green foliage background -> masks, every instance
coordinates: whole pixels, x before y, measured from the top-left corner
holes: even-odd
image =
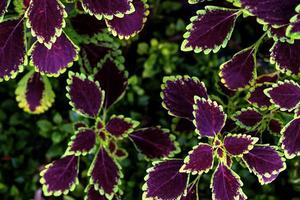
[[[150,0],[151,14],[145,27],[141,34],[131,41],[122,43],[122,48],[126,61],[126,69],[129,73],[129,86],[124,98],[109,112],[126,115],[140,121],[143,126],[159,125],[172,130],[180,144],[182,151],[177,157],[184,157],[190,148],[197,143],[197,137],[191,132],[183,132],[175,131],[178,121],[168,115],[161,105],[160,88],[163,76],[170,75],[185,75],[196,76],[205,83],[212,98],[224,105],[227,112],[231,113],[246,105],[244,93],[233,96],[227,95],[220,86],[218,77],[219,65],[232,56],[234,52],[250,45],[260,37],[261,27],[257,25],[254,19],[248,19],[239,24],[227,49],[221,51],[217,54],[207,55],[181,52],[180,47],[183,34],[191,16],[199,9],[206,5],[188,5],[186,0]],[[30,115],[19,109],[15,100],[14,90],[19,77],[15,80],[1,83],[0,92],[0,199],[9,200],[33,199],[35,193],[40,187],[38,173],[42,166],[61,156],[66,148],[68,139],[73,132],[72,123],[81,118],[71,110],[65,97],[66,73],[56,79],[50,78],[56,95],[55,105],[47,113],[40,115]],[[291,199],[295,200],[300,199],[300,162],[297,158],[288,162],[287,170],[283,172],[275,182],[266,186],[260,186],[255,176],[246,170],[237,171],[244,182],[245,192],[250,199],[268,200]],[[151,164],[138,155],[132,143],[123,143],[129,154],[128,158],[121,162],[125,176],[123,181],[122,188],[124,192],[123,199],[129,200],[141,199],[141,188],[146,171]],[[200,199],[210,199],[211,195],[209,186],[211,173],[203,176],[200,182]],[[79,186],[76,190],[67,197],[53,198],[47,199],[83,199],[83,187]],[[81,165],[82,185],[86,175],[88,158]],[[266,133],[264,140],[274,144],[273,136]],[[262,60],[258,62],[268,71],[271,67]],[[77,69],[80,67],[76,64],[72,68]],[[209,4],[222,5],[213,2]]]

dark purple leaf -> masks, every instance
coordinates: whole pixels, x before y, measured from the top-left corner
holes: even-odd
[[[272,106],[272,102],[271,104],[270,99],[263,91],[271,86],[267,84],[258,84],[254,86],[256,87],[251,88],[247,96],[247,98],[248,102],[255,106],[261,108],[259,109],[264,109],[268,108]]]
[[[18,101],[19,105],[20,108],[24,109],[24,111],[34,114],[39,114],[44,112],[48,110],[52,105],[54,101],[55,95],[52,89],[51,85],[49,81],[46,77],[41,76],[40,74],[33,71],[31,71],[25,75],[19,82],[15,92],[16,94],[16,100]]]
[[[132,120],[129,118],[124,118],[126,117],[119,115],[121,116],[112,116],[108,122],[106,124],[105,129],[113,136],[117,138],[122,138],[133,132],[135,128],[139,125],[139,122]]]
[[[121,160],[127,157],[128,155],[127,151],[124,149],[119,148],[119,150],[118,148],[114,154],[115,157],[116,155],[116,158]]]
[[[241,134],[232,134],[234,135],[228,134],[230,135],[226,135],[223,142],[226,150],[228,152],[232,155],[235,156],[237,156],[248,153],[253,147],[254,145],[258,140],[258,138],[254,137],[249,136],[251,135]]]
[[[41,175],[41,179],[40,181],[43,185],[43,191],[46,196],[54,195],[55,196],[59,196],[63,194],[67,194],[70,191],[74,191],[75,187],[78,182],[78,157],[74,156],[75,155],[71,155],[69,156],[63,157],[46,166],[46,169],[43,170],[40,175]]]
[[[82,0],[82,5],[85,11],[92,15],[93,14],[96,18],[100,20],[103,16],[110,19],[114,16],[122,17],[125,14],[129,14],[133,12],[134,8],[132,4],[132,0],[96,0],[98,1],[90,0]]]
[[[295,13],[294,9],[300,2],[299,0],[290,0],[286,1],[278,0],[240,0],[242,7],[246,8],[249,12],[253,14],[259,18],[259,22],[264,23],[268,23],[272,25],[284,25],[288,24],[290,19]]]
[[[227,88],[231,90],[235,90],[243,88],[250,84],[250,83],[254,77],[255,61],[256,60],[254,52],[255,50],[252,48],[248,48],[241,51],[234,55],[232,59],[222,64],[220,68],[220,73],[221,81]]]
[[[91,150],[92,150],[96,143],[96,133],[92,130],[94,129],[85,128],[81,128],[71,137],[71,141],[69,143],[69,150],[71,153],[75,153],[76,156],[81,155],[85,155]]]
[[[169,131],[155,127],[151,127],[149,128],[145,128],[135,131],[129,135],[130,138],[134,143],[138,149],[150,159],[157,158],[167,157],[174,153],[177,149],[175,143],[174,141],[173,143],[174,137],[171,135],[169,135]]]
[[[284,149],[286,157],[290,159],[296,156],[299,156],[300,154],[300,120],[299,116],[288,123],[282,130],[282,136],[280,140],[282,144],[282,148]]]
[[[235,22],[239,14],[237,10],[235,10],[224,8],[208,6],[203,10],[198,10],[197,15],[191,18],[191,24],[187,26],[188,32],[183,35],[185,39],[182,44],[181,49],[184,51],[188,51],[193,50],[197,53],[203,51],[204,53],[208,53],[212,51],[216,52],[222,47],[224,48],[227,44],[230,38],[233,31]]]
[[[98,82],[94,82],[90,77],[88,78],[83,74],[77,74],[79,73],[74,74],[73,72],[69,72],[69,79],[67,80],[68,84],[67,90],[68,92],[67,96],[71,101],[70,103],[75,110],[84,115],[92,118],[96,117],[99,113],[103,103],[104,97],[104,92],[102,92]]]
[[[32,58],[32,62],[36,69],[38,71],[49,76],[57,76],[62,73],[66,71],[66,68],[72,66],[73,62],[73,61],[77,60],[78,52],[78,47],[74,45],[70,39],[63,33],[59,38],[57,38],[56,42],[52,44],[51,49],[49,49],[43,44],[36,42],[33,46],[31,50]]]
[[[3,17],[6,12],[10,2],[10,0],[1,0],[0,5],[0,21],[2,21]]]
[[[104,21],[102,20],[98,20],[94,17],[87,14],[77,14],[77,15],[71,18],[70,19],[71,24],[75,31],[79,34],[83,35],[87,35],[91,37],[95,35],[104,31],[106,27],[106,25]],[[89,21],[88,22],[88,23],[85,22]]]
[[[109,29],[115,37],[116,36],[118,35],[120,39],[127,39],[134,36],[141,31],[146,21],[149,14],[148,5],[145,0],[133,0],[133,4],[136,10],[132,13],[124,16],[120,18],[118,17],[114,17],[114,18],[110,20],[106,20],[106,23]]]
[[[193,122],[184,118],[173,118],[173,122],[175,123],[175,129],[174,131],[181,133],[189,133],[195,130],[195,127],[193,123],[191,123]]]
[[[245,128],[249,130],[252,129],[254,129],[259,125],[263,118],[262,114],[257,111],[256,109],[250,107],[248,108],[242,108],[242,110],[237,112],[234,116],[234,120],[236,121],[236,124],[243,128]]]
[[[221,131],[225,124],[226,119],[227,115],[223,112],[223,108],[214,101],[212,101],[209,99],[207,100],[203,98],[196,96],[195,99],[194,110],[193,115],[194,113],[194,124],[196,128],[196,132],[201,136],[208,137],[213,137]]]
[[[276,178],[278,174],[286,168],[286,165],[284,161],[285,159],[281,157],[281,155],[276,151],[274,147],[269,146],[265,145],[266,146],[256,146],[248,153],[243,155],[243,159],[249,170],[255,174],[258,178],[260,183],[262,184],[266,184],[272,182]]]
[[[290,39],[286,37],[286,31],[288,27],[288,25],[282,25],[284,26],[277,27],[275,28],[271,26],[266,28],[270,29],[268,31],[268,36],[273,38],[274,41],[280,41],[285,42],[289,40]]]
[[[299,15],[300,11],[300,6],[298,5],[295,9],[295,10],[297,13],[297,14],[293,16],[290,20],[290,24],[289,25],[286,32],[286,35],[292,38],[293,39],[300,39],[300,13]]]
[[[113,160],[103,147],[101,147],[93,163],[93,164],[88,173],[91,177],[92,184],[94,185],[95,189],[103,192],[107,198],[111,197],[116,193],[118,189],[118,185],[120,184],[120,179],[122,175],[120,170],[120,166]]]
[[[96,72],[94,76],[95,80],[99,81],[101,88],[105,91],[105,95],[104,108],[108,108],[114,103],[121,98],[125,91],[127,87],[128,83],[127,77],[127,73],[119,69],[116,63],[109,59],[107,59],[107,61],[102,65],[101,69]]]
[[[167,160],[155,164],[153,167],[147,170],[148,174],[145,178],[146,183],[144,184],[143,189],[144,193],[143,194],[143,199],[177,199],[184,191],[186,187],[187,181],[187,174],[178,172],[183,164],[183,160]]]
[[[115,153],[117,149],[117,145],[115,141],[114,140],[110,140],[108,146],[108,148],[111,154],[114,154]]]
[[[23,71],[23,65],[25,61],[25,49],[24,36],[24,32],[23,17],[22,19],[12,20],[8,20],[0,23],[0,79],[4,79],[7,80],[15,77],[18,72]]]
[[[57,0],[31,0],[28,9],[25,16],[29,19],[27,24],[30,29],[31,27],[32,35],[37,37],[37,40],[41,43],[50,48],[52,44],[56,41],[56,38],[60,36],[62,32],[62,29],[65,25],[64,17],[68,16],[64,9],[64,5]]]
[[[270,62],[276,64],[277,69],[283,72],[290,74],[298,75],[300,72],[300,59],[298,55],[298,54],[300,50],[300,41],[297,40],[292,44],[285,42],[276,42],[273,47],[272,46],[271,53]]]
[[[230,200],[237,199],[237,198],[240,194],[241,187],[243,184],[241,181],[239,176],[225,165],[220,163],[216,169],[213,176],[212,181],[211,188],[212,186],[212,191],[213,199],[220,200]]]
[[[274,73],[263,74],[256,78],[256,84],[270,83],[274,83],[278,81],[279,77],[278,73],[276,72]]]
[[[81,121],[77,122],[75,122],[74,125],[74,130],[77,131],[82,128],[87,128],[88,126],[85,122]]]
[[[282,124],[279,120],[275,119],[271,119],[268,124],[268,130],[273,134],[278,136],[278,134],[279,136],[282,128]]]
[[[207,91],[205,86],[203,82],[199,81],[196,77],[180,76],[171,76],[169,77],[164,77],[163,81],[162,88],[161,96],[163,101],[162,106],[168,110],[170,115],[172,115],[191,120],[193,119],[193,112],[194,96],[200,96],[198,97],[208,98]]]
[[[180,172],[188,173],[197,174],[207,173],[213,166],[213,149],[210,145],[202,143],[198,144],[200,145],[194,147],[192,151],[190,151],[188,156],[184,159],[184,165],[181,167]]]
[[[295,109],[298,105],[300,101],[300,87],[298,84],[291,80],[287,80],[283,82],[279,81],[276,85],[275,83],[271,88],[265,90],[265,94],[270,98],[272,103],[274,104],[282,110],[286,110],[290,111]]]

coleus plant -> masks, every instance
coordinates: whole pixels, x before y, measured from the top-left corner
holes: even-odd
[[[90,166],[87,174],[89,181],[85,191],[86,192],[85,199],[89,200],[100,199],[118,199],[122,193],[119,188],[123,174],[122,173],[119,161],[127,156],[126,150],[121,147],[123,142],[127,139],[131,140],[139,151],[149,159],[160,159],[171,156],[179,150],[178,146],[173,137],[168,130],[158,127],[138,128],[139,122],[120,115],[113,115],[107,120],[107,112],[115,102],[121,98],[124,93],[127,86],[127,73],[120,69],[118,62],[114,62],[111,58],[107,58],[100,66],[94,68],[94,74],[89,76],[82,73],[69,72],[67,91],[67,96],[70,100],[70,104],[76,112],[83,116],[93,124],[89,125],[81,121],[75,124],[75,132],[70,141],[64,155],[59,159],[54,161],[45,167],[41,172],[41,177],[40,181],[43,185],[43,191],[46,196],[52,195],[57,196],[62,195],[74,190],[79,181],[79,165],[81,157],[89,155]]]
[[[299,22],[300,0],[289,0],[285,1],[279,0],[228,0],[235,8],[227,8],[211,6],[206,6],[204,10],[197,11],[197,15],[191,18],[191,23],[187,27],[187,31],[184,35],[184,39],[181,50],[186,51],[194,51],[195,53],[204,52],[204,53],[217,52],[222,48],[226,47],[232,35],[237,18],[241,15],[245,17],[249,17],[253,16],[257,18],[257,22],[263,25],[264,34],[252,45],[238,52],[228,61],[222,64],[220,68],[220,77],[222,82],[228,89],[236,91],[244,88],[250,85],[253,85],[257,75],[256,70],[257,65],[256,61],[258,49],[267,37],[273,38],[274,42],[273,46],[270,50],[270,63],[275,65],[278,70],[289,75],[298,75],[300,70],[298,51],[300,47],[299,36]],[[189,3],[197,3],[197,0],[190,0]]]
[[[285,159],[280,151],[277,147],[258,143],[258,138],[241,133],[229,133],[222,130],[226,122],[227,115],[223,112],[223,107],[214,101],[210,100],[204,83],[199,81],[196,77],[182,76],[173,76],[169,77],[164,77],[161,96],[163,101],[163,107],[167,109],[170,115],[193,121],[195,127],[195,131],[200,139],[204,141],[195,146],[184,160],[178,159],[172,159],[159,162],[155,162],[153,167],[147,170],[148,174],[145,178],[146,183],[143,187],[144,192],[143,199],[198,199],[198,186],[201,175],[210,171],[215,168],[211,179],[212,199],[247,199],[246,195],[242,190],[242,183],[239,176],[231,168],[236,162],[241,164],[246,167],[257,176],[260,183],[265,184],[269,183],[275,180],[281,171],[286,168]],[[190,175],[198,175],[194,180],[190,179]]]
[[[30,0],[14,1],[14,5],[17,12],[14,16],[6,16],[5,14],[11,2],[10,0],[3,0],[0,4],[0,64],[1,68],[0,73],[0,80],[8,80],[16,77],[26,67],[31,71],[19,82],[19,87],[16,91],[18,101],[21,108],[28,112],[36,114],[44,112],[50,107],[54,100],[54,94],[47,77],[56,77],[65,72],[78,58],[78,53],[81,44],[76,40],[72,40],[71,22],[67,16],[75,13],[88,13],[105,22],[107,28],[112,35],[117,36],[121,39],[128,39],[134,36],[141,31],[149,13],[149,7],[146,0],[92,1],[88,0],[76,1],[44,0]]]

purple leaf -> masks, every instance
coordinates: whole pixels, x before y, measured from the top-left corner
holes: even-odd
[[[182,44],[181,49],[184,51],[188,51],[193,50],[197,53],[203,51],[204,53],[217,52],[221,47],[225,47],[230,39],[234,28],[235,22],[239,14],[240,13],[236,10],[218,7],[208,6],[204,9],[206,10],[201,10],[197,11],[197,16],[191,17],[191,24],[187,26],[188,32],[183,35],[185,39]]]
[[[300,87],[298,84],[291,80],[287,80],[283,82],[279,81],[276,85],[275,83],[271,88],[267,89],[264,91],[266,95],[270,98],[270,101],[282,110],[284,111],[286,110],[290,111],[295,109],[298,105],[300,101]]]
[[[241,187],[243,184],[241,181],[239,176],[225,165],[220,163],[216,169],[213,175],[211,187],[212,188],[213,198],[211,199],[222,200],[230,200],[237,199],[237,198],[240,194]]]
[[[32,35],[37,37],[37,40],[41,43],[50,48],[52,44],[56,41],[56,38],[60,36],[65,25],[64,17],[68,16],[64,9],[64,5],[57,0],[31,0],[28,9],[25,16],[29,19],[27,24],[30,29],[31,27]]]
[[[183,160],[167,160],[155,164],[153,167],[147,170],[148,174],[145,178],[146,182],[142,188],[144,192],[143,195],[143,199],[177,199],[184,191],[186,187],[187,181],[187,174],[178,172],[180,168],[183,164]]]
[[[235,156],[240,156],[240,155],[248,153],[251,149],[253,149],[254,144],[258,141],[258,138],[254,137],[249,136],[251,135],[241,134],[228,134],[230,135],[226,135],[223,142],[226,150],[228,152],[232,155]]]
[[[117,149],[117,145],[115,141],[114,140],[110,140],[108,146],[109,151],[112,155],[113,154],[115,153]]]
[[[114,154],[115,157],[116,155],[116,158],[120,160],[125,159],[128,155],[127,151],[124,149],[119,148],[119,150],[118,148]]]
[[[278,174],[286,168],[286,165],[284,161],[285,159],[281,157],[281,155],[274,149],[276,148],[269,146],[266,145],[262,146],[256,146],[248,153],[244,155],[243,154],[243,159],[250,172],[253,172],[258,178],[260,183],[262,184],[266,184],[272,182],[276,178]]]
[[[280,135],[282,127],[282,124],[279,120],[275,119],[271,119],[268,124],[268,130],[272,133],[270,134],[278,135],[276,136]]]
[[[76,122],[72,125],[74,125],[74,130],[77,131],[82,128],[87,128],[88,126],[85,122],[81,121],[77,121],[79,122]]]
[[[24,31],[23,18],[22,19],[12,20],[8,20],[0,23],[0,68],[0,80],[4,79],[7,80],[11,78],[15,78],[17,73],[23,71],[23,65],[26,60],[25,57]]]
[[[67,80],[68,84],[67,89],[68,92],[67,97],[70,99],[72,107],[82,115],[94,118],[98,115],[102,106],[104,98],[104,93],[101,89],[98,82],[93,81],[91,77],[87,77],[83,74],[74,73],[70,71],[69,74],[69,79]]]
[[[177,152],[177,148],[175,142],[173,142],[175,138],[171,135],[169,135],[169,131],[155,127],[151,127],[149,128],[145,128],[135,131],[129,135],[129,137],[133,142],[137,148],[139,150],[149,158],[151,159],[156,158],[168,157]]]
[[[107,61],[102,65],[101,69],[96,72],[94,76],[95,80],[99,81],[101,88],[105,91],[105,95],[104,108],[108,108],[114,103],[120,99],[124,93],[126,89],[128,84],[127,73],[122,70],[119,69],[116,63],[109,59],[107,59]]]
[[[73,153],[77,156],[81,155],[85,155],[91,151],[95,145],[96,143],[96,133],[92,130],[94,129],[86,128],[80,128],[79,130],[74,133],[76,134],[71,137],[71,141],[69,143],[69,149],[68,151],[73,154]]]
[[[207,100],[203,98],[197,96],[195,97],[194,112],[193,111],[194,119],[194,124],[196,128],[196,132],[201,136],[208,137],[213,137],[221,131],[225,124],[226,118],[227,117],[223,110],[222,106],[218,105],[216,101],[212,101],[209,99]]]
[[[262,114],[257,111],[256,109],[249,107],[247,108],[242,108],[242,110],[237,112],[233,117],[236,122],[236,124],[243,128],[245,128],[248,130],[252,130],[256,128],[261,122],[263,118]]]
[[[248,48],[239,52],[232,57],[232,59],[222,64],[220,68],[220,75],[221,81],[228,89],[233,90],[237,90],[245,87],[250,84],[254,77],[255,61],[256,60],[254,52],[254,48]]]
[[[37,42],[35,43],[30,51],[32,55],[32,64],[35,66],[36,70],[43,74],[50,76],[57,76],[62,73],[66,71],[66,68],[72,66],[73,61],[77,60],[78,52],[78,47],[72,43],[72,41],[63,33],[52,45],[50,50],[42,44]]]
[[[52,105],[54,101],[55,95],[52,89],[51,85],[49,81],[46,76],[41,76],[40,74],[33,71],[31,71],[25,75],[19,82],[15,92],[16,94],[16,100],[18,101],[19,105],[20,108],[24,109],[24,111],[34,114],[39,114],[44,112],[48,110]]]
[[[293,16],[290,20],[290,23],[286,31],[286,35],[292,38],[293,39],[300,39],[300,13],[299,15],[300,11],[300,6],[298,5],[295,9],[295,10],[297,13],[297,14]]]
[[[108,199],[109,199],[116,193],[118,189],[118,185],[120,184],[120,179],[122,176],[122,174],[120,170],[120,166],[114,161],[103,147],[101,147],[94,161],[88,173],[91,177],[90,182],[94,185],[95,189],[100,191],[103,195],[103,192]]]
[[[294,9],[300,2],[299,0],[290,0],[286,1],[278,0],[240,0],[242,7],[246,8],[249,12],[258,17],[258,21],[263,24],[268,23],[272,25],[278,25],[276,26],[284,25],[288,24],[290,19],[295,13]]]
[[[87,14],[80,14],[78,13],[77,15],[71,18],[70,19],[71,25],[78,34],[83,35],[87,35],[91,37],[99,33],[103,33],[106,28],[106,25],[104,21],[102,20],[98,20],[94,17]],[[90,23],[85,23],[88,21]]]
[[[277,69],[288,74],[292,74],[297,75],[300,73],[300,59],[298,55],[298,54],[300,50],[300,41],[297,40],[292,44],[285,42],[276,42],[270,51],[271,51],[270,60],[271,63],[275,63]]]
[[[114,15],[115,16],[121,17],[125,14],[129,14],[133,12],[134,8],[132,4],[132,0],[96,0],[98,1],[90,0],[82,0],[82,5],[85,11],[92,15],[95,15],[96,18],[101,20],[103,15],[105,18],[112,19]]]
[[[147,16],[149,15],[149,9],[148,11],[149,6],[146,2],[146,0],[133,0],[133,4],[136,10],[132,13],[124,16],[120,18],[118,17],[114,17],[114,18],[110,20],[106,20],[106,23],[109,29],[115,37],[118,35],[120,39],[129,39],[129,38],[134,36],[142,30],[144,25],[147,20]]]
[[[10,0],[2,0],[0,3],[0,21],[2,21],[4,15],[7,11],[8,5],[9,7]]]
[[[53,195],[55,196],[59,196],[63,194],[67,194],[70,191],[74,191],[75,187],[78,182],[78,157],[74,156],[75,155],[71,155],[69,156],[63,157],[46,166],[46,168],[40,173],[41,177],[40,181],[43,185],[43,193],[47,196]]]
[[[300,154],[300,118],[298,117],[291,121],[281,130],[282,136],[280,140],[282,144],[282,147],[284,150],[286,157],[290,159],[296,156],[299,156]]]
[[[207,91],[204,83],[199,81],[196,77],[180,76],[171,76],[169,77],[164,77],[162,87],[161,85],[162,90],[161,95],[163,101],[162,106],[168,110],[170,115],[172,115],[191,120],[193,119],[193,112],[194,96],[200,96],[198,97],[208,98]]]
[[[113,136],[117,138],[121,138],[125,137],[129,134],[134,131],[134,130],[139,124],[139,122],[132,120],[129,118],[124,118],[126,117],[119,115],[121,116],[112,116],[108,122],[106,124],[105,129]]]
[[[258,77],[257,76],[256,83],[257,84],[270,83],[274,83],[278,81],[279,77],[278,73],[276,71],[275,73],[271,73],[263,74]]]
[[[257,107],[258,107],[263,110],[268,108],[272,106],[272,102],[271,104],[270,99],[263,91],[271,86],[267,84],[256,84],[255,87],[251,88],[247,96],[247,98],[248,102]]]
[[[267,26],[268,30],[267,29],[268,33],[268,36],[273,38],[274,41],[278,41],[285,42],[289,41],[289,38],[286,37],[286,31],[288,27],[288,25],[282,25],[284,26],[277,27],[275,28],[271,26]]]
[[[188,173],[197,174],[207,173],[213,166],[213,149],[210,145],[202,143],[201,142],[198,146],[194,146],[193,150],[189,152],[189,154],[184,160],[184,165],[181,167],[180,172]]]

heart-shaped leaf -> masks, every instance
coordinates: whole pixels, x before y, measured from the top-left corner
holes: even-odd
[[[275,147],[273,147],[265,145],[260,145],[262,146],[256,146],[248,153],[243,155],[243,159],[250,172],[253,172],[258,178],[260,183],[262,184],[266,184],[271,182],[275,180],[279,173],[285,169],[286,168],[285,159],[281,157],[281,156],[275,149]]]
[[[93,129],[87,128],[80,128],[80,129],[75,132],[75,133],[71,138],[71,140],[68,145],[69,147],[68,151],[73,154],[73,153],[77,156],[81,155],[85,155],[91,151],[95,145],[96,143],[96,134]]]
[[[282,144],[282,148],[284,149],[286,157],[290,159],[296,156],[299,156],[300,154],[300,118],[298,117],[291,121],[283,128],[281,132],[282,136],[280,140]]]
[[[62,73],[66,71],[67,67],[73,66],[73,61],[78,60],[78,52],[79,48],[73,44],[71,40],[63,33],[60,37],[56,39],[55,44],[54,42],[49,50],[44,44],[36,42],[30,51],[30,54],[32,54],[32,65],[34,65],[37,71],[43,74],[50,76],[57,76]]]
[[[77,74],[79,73],[74,74],[73,72],[69,72],[69,78],[67,81],[68,85],[67,88],[67,92],[68,90],[67,96],[70,100],[70,104],[76,111],[85,116],[95,118],[99,113],[103,104],[104,98],[104,91],[101,91],[101,89],[99,83],[94,81],[91,77],[87,77],[83,74]]]
[[[207,173],[213,166],[213,149],[210,145],[202,143],[198,144],[200,145],[194,147],[192,151],[190,151],[188,156],[184,159],[184,165],[181,167],[180,172],[190,173],[194,174],[198,174]]]
[[[125,137],[129,134],[134,131],[134,130],[139,124],[140,123],[129,118],[125,118],[125,117],[121,115],[117,116],[113,115],[110,119],[106,124],[105,129],[113,136],[117,138],[121,138]]]
[[[118,186],[120,183],[120,179],[123,176],[121,171],[120,170],[120,166],[114,161],[103,147],[101,147],[98,152],[89,170],[88,175],[91,176],[90,183],[95,186],[93,187],[97,190],[100,191],[100,194],[105,195],[109,199],[111,199],[113,195],[117,192],[118,188]]]
[[[16,100],[18,101],[19,105],[20,108],[24,109],[24,111],[34,114],[39,114],[44,112],[48,110],[52,105],[54,101],[55,95],[52,89],[51,85],[49,81],[46,76],[41,76],[40,74],[33,71],[31,71],[25,75],[19,82],[15,92],[16,94]]]
[[[183,42],[181,48],[184,51],[189,51],[193,50],[197,53],[203,51],[204,53],[217,52],[221,47],[225,48],[228,42],[231,37],[237,17],[239,16],[239,12],[236,10],[218,7],[208,6],[203,10],[197,11],[197,15],[191,18],[191,23],[187,27],[187,31],[184,35],[185,40]]]
[[[133,4],[135,8],[135,11],[120,18],[118,17],[114,17],[114,18],[110,20],[106,20],[106,23],[109,29],[112,33],[115,36],[119,36],[120,39],[129,39],[129,38],[134,36],[142,30],[149,14],[149,6],[146,1],[148,0],[133,0]]]
[[[232,155],[235,156],[240,156],[240,155],[248,153],[253,147],[254,145],[259,139],[255,137],[251,137],[250,135],[242,134],[228,134],[230,135],[226,135],[223,142],[226,150],[228,152]]]
[[[237,112],[233,117],[233,118],[236,122],[237,125],[248,130],[252,130],[256,128],[261,122],[263,118],[262,114],[257,111],[256,109],[249,107],[247,108],[242,108],[242,110]]]
[[[254,71],[256,63],[255,50],[254,48],[248,48],[239,52],[232,57],[232,59],[222,64],[220,68],[220,75],[221,81],[228,89],[233,90],[237,90],[245,87],[250,84],[254,77]]]
[[[271,88],[264,90],[265,94],[269,97],[271,102],[277,107],[284,111],[286,110],[290,111],[293,110],[298,107],[298,106],[300,102],[300,87],[298,84],[291,80],[287,80],[283,82],[281,81],[280,80],[277,84],[273,84]]]
[[[222,200],[229,200],[237,199],[240,194],[241,187],[243,184],[241,181],[239,176],[225,165],[221,163],[220,163],[216,169],[213,175],[211,186],[212,190],[212,194],[213,198],[211,199]]]
[[[287,42],[276,42],[272,48],[271,49],[270,62],[274,64],[275,63],[277,69],[288,74],[298,75],[300,72],[300,63],[299,65],[300,59],[298,53],[300,50],[300,41],[296,40],[293,44],[291,44]]]
[[[156,127],[151,127],[149,128],[145,128],[137,130],[130,134],[129,137],[133,142],[137,148],[139,150],[150,159],[158,158],[169,157],[175,153],[176,153],[180,150],[177,148],[177,144],[173,141],[175,140],[174,136],[170,135],[168,130],[163,129]]]
[[[219,105],[215,101],[211,101],[210,99],[206,100],[206,99],[195,96],[194,113],[193,111],[194,119],[194,124],[196,128],[196,132],[201,136],[208,137],[213,137],[221,131],[225,124],[227,116],[226,115],[223,111],[223,107]]]
[[[78,157],[74,156],[75,155],[71,155],[69,156],[63,157],[46,166],[44,170],[40,173],[41,177],[40,181],[43,186],[43,193],[47,196],[53,195],[55,196],[59,196],[63,194],[67,194],[70,191],[74,191],[75,187],[78,182]]]
[[[161,95],[163,101],[162,106],[168,110],[170,115],[177,116],[183,118],[190,119],[188,120],[193,120],[193,112],[194,96],[200,96],[198,97],[208,98],[207,91],[205,86],[203,82],[199,81],[197,77],[181,76],[172,76],[168,77],[164,77],[162,87],[161,85],[162,90]]]
[[[177,199],[184,191],[186,187],[188,175],[187,174],[178,172],[180,168],[183,164],[183,160],[167,160],[160,162],[156,163],[153,167],[147,170],[148,175],[144,178],[146,182],[142,188],[144,192],[143,195],[143,199]]]
[[[68,16],[64,9],[64,5],[58,0],[31,0],[28,9],[26,13],[26,17],[28,18],[27,25],[31,30],[33,36],[36,36],[38,41],[46,46],[50,48],[52,44],[56,41],[56,38],[60,36],[65,25],[64,17]]]

